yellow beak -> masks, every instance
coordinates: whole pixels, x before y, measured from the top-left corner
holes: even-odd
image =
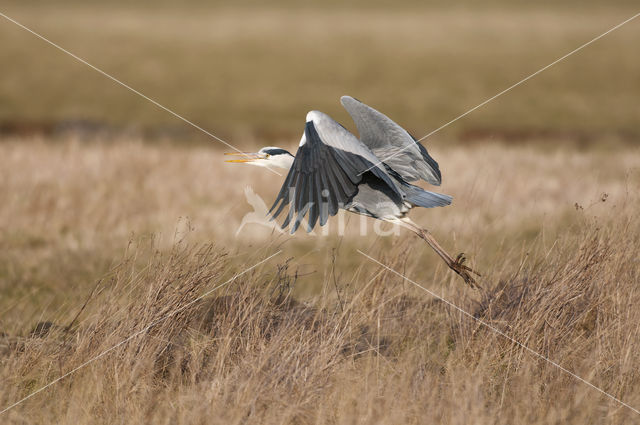
[[[225,160],[225,162],[236,163],[242,163],[251,162],[260,159],[264,159],[267,157],[264,155],[259,153],[243,152],[234,152],[230,153],[225,153],[224,155],[238,156],[242,156],[244,158],[238,159]]]

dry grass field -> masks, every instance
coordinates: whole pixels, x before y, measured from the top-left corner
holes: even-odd
[[[5,21],[1,21],[0,69],[0,411],[48,384],[53,384],[0,415],[0,423],[411,424],[621,424],[640,423],[640,143],[638,98],[640,59],[635,52],[640,26],[635,22],[423,142],[444,171],[441,191],[455,197],[452,207],[412,211],[412,219],[429,229],[450,253],[464,252],[481,275],[481,291],[469,288],[415,235],[393,229],[345,212],[329,221],[328,232],[286,234],[249,222],[237,233],[244,215],[253,211],[243,192],[248,185],[270,207],[283,179],[262,169],[224,163],[224,147]],[[24,4],[10,0],[0,9],[245,150],[269,144],[295,150],[307,109],[326,110],[352,130],[353,126],[337,99],[349,93],[378,107],[419,137],[636,12],[632,2],[527,6],[492,1],[487,9],[411,3],[393,10],[384,3],[318,6],[281,1],[276,5],[211,6],[195,0],[188,9],[165,2],[114,3],[108,6],[68,0],[55,7],[43,2]],[[374,263],[365,253],[399,274]]]
[[[1,190],[7,197],[0,210],[2,233],[1,404],[6,406],[177,309],[184,308],[71,376],[4,414],[10,422],[251,423],[630,423],[637,415],[357,253],[359,249],[633,406],[640,405],[638,341],[640,330],[638,270],[640,157],[636,149],[584,152],[489,145],[435,149],[446,174],[443,190],[455,196],[455,205],[446,209],[416,211],[414,219],[428,227],[454,252],[465,250],[482,273],[483,291],[472,291],[446,269],[420,239],[403,232],[398,236],[377,237],[368,222],[368,236],[358,236],[359,229],[340,238],[335,227],[328,236],[279,235],[251,224],[236,238],[240,218],[252,209],[239,191],[247,183],[269,203],[280,177],[222,162],[221,151],[195,147],[156,146],[134,141],[105,143],[51,142],[14,139],[0,144]],[[194,304],[192,300],[281,249],[281,253]],[[45,333],[37,323],[52,322]],[[469,167],[473,162],[492,166]]]

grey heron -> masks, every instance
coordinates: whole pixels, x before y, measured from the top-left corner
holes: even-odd
[[[442,248],[429,231],[420,227],[406,216],[413,207],[433,208],[451,205],[452,198],[447,195],[428,191],[409,183],[421,179],[438,187],[441,183],[441,174],[438,164],[421,144],[404,129],[382,113],[350,96],[343,96],[340,101],[354,120],[360,136],[360,140],[328,115],[318,111],[312,111],[307,114],[305,129],[295,156],[286,150],[278,147],[265,147],[254,153],[231,153],[227,155],[241,155],[241,158],[227,161],[289,170],[270,212],[273,220],[289,205],[288,213],[282,225],[283,230],[291,223],[291,234],[297,230],[303,219],[307,216],[307,232],[311,231],[318,221],[321,227],[341,209],[400,225],[414,232],[428,243],[450,268],[462,277],[466,283],[474,287],[478,286],[471,274],[480,275],[464,264],[465,258],[463,254],[458,255],[455,259]]]

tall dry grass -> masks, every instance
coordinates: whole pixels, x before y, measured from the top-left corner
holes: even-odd
[[[3,406],[11,403],[115,345],[152,323],[158,323],[108,354],[5,414],[5,422],[176,423],[435,423],[627,423],[637,420],[637,415],[517,345],[413,287],[406,281],[363,260],[358,279],[341,291],[339,301],[323,295],[301,303],[290,296],[296,273],[283,259],[241,277],[208,298],[192,303],[200,294],[216,285],[228,266],[223,251],[210,245],[194,246],[180,242],[167,254],[142,246],[132,247],[120,264],[96,284],[79,322],[44,326],[23,337],[5,337],[2,358]],[[640,403],[638,380],[640,322],[637,257],[638,223],[627,217],[617,224],[604,224],[599,230],[587,225],[522,268],[484,276],[487,292],[449,300],[492,326],[631,405]],[[412,276],[416,270],[406,265],[407,245],[372,253],[388,266]]]
[[[2,74],[0,87],[0,409],[34,393],[29,399],[0,415],[0,423],[328,423],[498,423],[637,423],[637,414],[515,343],[514,339],[636,408],[640,408],[638,322],[639,157],[637,148],[638,26],[631,23],[426,141],[444,172],[443,192],[454,195],[454,206],[411,213],[453,253],[464,251],[482,274],[483,291],[470,291],[418,239],[405,233],[380,237],[353,215],[331,219],[329,236],[285,235],[251,224],[235,237],[243,215],[251,210],[241,191],[248,184],[269,204],[283,180],[258,169],[222,166],[221,151],[194,141],[178,121],[5,20],[0,26]],[[593,1],[520,6],[501,0],[472,4],[355,2],[348,5],[302,5],[286,0],[246,7],[191,0],[187,6],[145,1],[101,4],[63,0],[54,5],[6,1],[2,11],[244,150],[257,145],[296,147],[305,111],[318,108],[354,128],[336,99],[347,92],[377,106],[419,137],[637,12],[628,0],[603,5]],[[358,248],[471,314],[474,319],[357,253]],[[135,133],[178,142],[145,144]],[[281,254],[246,272],[251,266],[281,250]],[[347,230],[343,237],[336,231],[342,218]]]
[[[261,177],[251,169],[218,167],[220,153],[199,148],[158,147],[138,143],[86,144],[15,140],[1,145],[3,205],[0,209],[2,240],[0,343],[0,404],[5,407],[132,336],[136,336],[1,416],[5,423],[472,423],[634,423],[639,415],[355,252],[357,247],[490,325],[634,407],[639,407],[639,308],[637,160],[633,150],[582,152],[489,146],[441,148],[438,157],[446,170],[444,191],[456,195],[456,206],[416,214],[449,246],[470,252],[483,273],[484,291],[471,291],[442,267],[418,239],[405,234],[387,238],[368,236],[291,237],[258,233],[251,238],[233,239],[235,227],[246,210],[240,188],[243,181]],[[198,301],[206,292],[282,248],[284,252]],[[256,186],[257,193],[269,193],[270,176]],[[488,166],[470,169],[471,159]],[[215,180],[237,183],[217,186]],[[231,200],[239,204],[224,209]]]

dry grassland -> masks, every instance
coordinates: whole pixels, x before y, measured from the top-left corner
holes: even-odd
[[[103,143],[9,139],[0,144],[0,291],[0,401],[3,408],[134,334],[131,340],[4,414],[3,423],[471,423],[632,423],[638,415],[355,252],[359,249],[632,406],[639,407],[640,322],[638,193],[640,158],[636,149],[582,151],[484,144],[473,147],[447,146],[443,139],[431,147],[444,171],[443,191],[456,197],[453,207],[415,212],[414,219],[428,227],[453,252],[465,250],[482,273],[485,291],[471,291],[442,266],[420,240],[402,231],[399,236],[378,237],[370,231],[360,238],[357,217],[345,218],[351,231],[342,239],[333,227],[329,236],[280,235],[250,224],[237,239],[234,235],[243,215],[251,210],[241,191],[248,184],[270,204],[281,178],[256,169],[224,164],[219,150],[122,140]],[[284,252],[194,303],[199,296],[279,250]]]
[[[4,19],[0,22],[0,411],[78,367],[75,372],[0,415],[0,423],[110,424],[114,423],[299,424],[640,424],[640,356],[640,196],[638,21],[629,24],[424,141],[444,172],[441,191],[454,196],[453,206],[411,213],[452,253],[464,252],[482,276],[482,292],[465,287],[421,240],[403,231],[380,236],[373,221],[346,214],[331,219],[327,235],[285,234],[251,223],[236,235],[243,217],[252,210],[242,191],[248,186],[270,206],[283,179],[258,168],[224,164],[220,145]],[[354,130],[338,99],[348,93],[380,109],[420,137],[636,13],[635,1],[455,2],[324,2],[320,5],[290,0],[225,2],[116,1],[105,3],[70,0],[56,2],[5,0],[0,10],[245,151],[264,144],[296,149],[306,111],[319,108]],[[500,331],[631,406],[626,407],[496,332]],[[358,249],[409,278],[404,279],[358,253]],[[437,294],[474,317],[465,315],[432,294]]]

